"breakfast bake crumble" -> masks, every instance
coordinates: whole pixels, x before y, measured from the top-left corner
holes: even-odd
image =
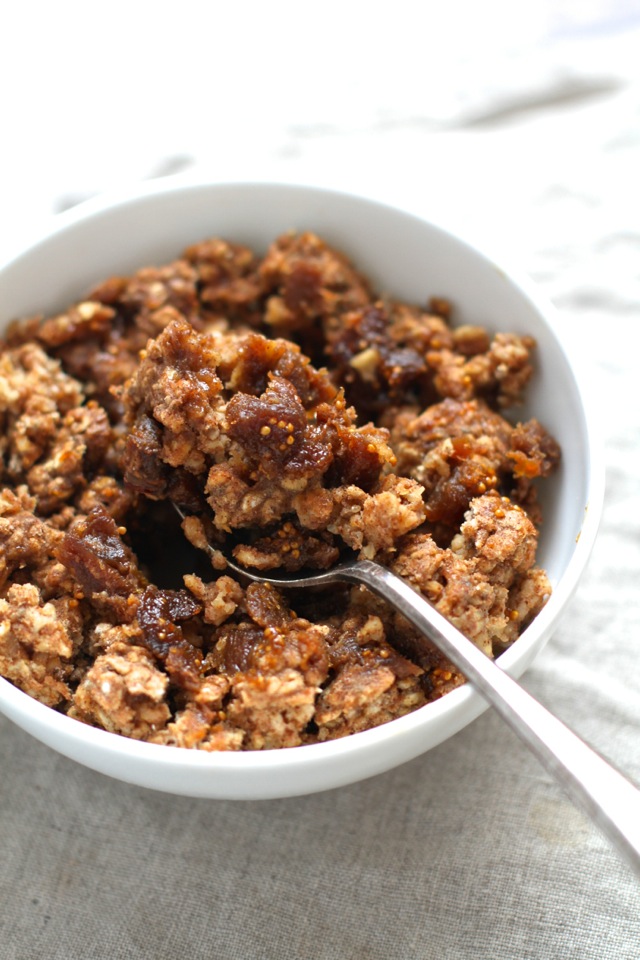
[[[217,238],[191,246],[172,264],[109,279],[60,315],[19,320],[9,328],[0,356],[0,673],[32,697],[83,722],[136,739],[214,751],[287,747],[341,737],[397,718],[463,683],[460,673],[399,614],[362,587],[282,594],[263,583],[245,587],[225,570],[224,550],[231,544],[237,561],[256,570],[328,568],[347,550],[386,565],[408,581],[491,657],[508,647],[543,606],[551,587],[535,559],[541,515],[535,484],[550,474],[561,456],[557,444],[535,419],[513,425],[503,413],[520,402],[532,372],[532,338],[451,323],[451,304],[438,298],[422,308],[380,296],[343,255],[309,232],[276,238],[262,259],[242,246]],[[187,514],[181,529],[172,502]]]

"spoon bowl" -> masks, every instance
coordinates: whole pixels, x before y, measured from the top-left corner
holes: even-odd
[[[452,299],[459,324],[480,324],[490,331],[508,330],[533,336],[537,342],[537,370],[518,418],[537,416],[564,451],[561,469],[547,481],[538,559],[554,587],[546,606],[499,660],[498,674],[521,675],[541,651],[567,609],[586,564],[597,530],[603,493],[603,471],[599,444],[594,442],[593,427],[570,357],[575,328],[568,331],[567,349],[561,341],[562,322],[526,279],[447,229],[414,214],[364,197],[292,183],[212,183],[176,176],[137,186],[114,195],[94,198],[36,229],[31,242],[0,268],[0,329],[14,318],[60,311],[109,275],[128,275],[143,265],[168,263],[186,246],[210,236],[223,236],[263,253],[274,237],[291,229],[312,230],[352,256],[377,289],[402,300],[424,303],[433,295]],[[213,753],[137,741],[86,725],[37,701],[0,678],[0,710],[25,730],[64,755],[103,773],[137,785],[186,796],[251,800],[301,795],[338,787],[387,771],[422,754],[456,734],[486,709],[486,702],[471,682],[394,721],[341,739],[278,750]]]

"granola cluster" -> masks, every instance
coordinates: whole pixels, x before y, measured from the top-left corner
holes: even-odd
[[[285,595],[262,583],[245,587],[225,570],[225,549],[254,570],[328,568],[346,551],[384,563],[407,580],[491,657],[508,647],[542,607],[551,589],[535,560],[540,514],[535,483],[550,474],[561,456],[557,444],[536,420],[512,424],[503,413],[519,402],[532,372],[533,339],[451,323],[451,304],[437,299],[422,307],[380,297],[345,257],[310,232],[277,238],[262,259],[245,247],[216,238],[195,245],[171,264],[109,279],[60,315],[15,321],[0,350],[0,674],[31,696],[79,720],[128,737],[208,751],[282,748],[340,737],[392,720],[442,695],[464,681],[455,668],[399,615],[362,587]],[[172,503],[187,516],[181,524]]]

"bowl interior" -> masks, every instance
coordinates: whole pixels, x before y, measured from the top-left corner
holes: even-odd
[[[543,501],[545,516],[538,557],[554,584],[554,595],[537,619],[503,659],[510,672],[520,673],[543,644],[575,586],[592,544],[599,511],[599,479],[591,436],[581,396],[569,362],[548,321],[549,312],[523,282],[509,275],[464,241],[412,215],[363,198],[311,188],[273,184],[202,184],[162,182],[145,186],[134,195],[92,201],[64,214],[39,240],[0,271],[0,332],[11,319],[41,312],[49,314],[84,296],[92,285],[112,274],[127,274],[144,265],[165,263],[178,256],[185,246],[216,234],[263,252],[276,235],[288,230],[312,230],[347,254],[380,292],[422,304],[435,295],[453,301],[455,322],[481,324],[491,330],[533,334],[538,343],[537,369],[524,406],[513,413],[516,420],[536,416],[558,440],[563,450],[562,467],[546,486]],[[165,747],[123,742],[123,738],[91,729],[41,707],[3,681],[0,685],[0,704],[16,721],[63,752],[114,776],[178,793],[214,796],[277,796],[334,786],[386,769],[423,751],[457,731],[484,708],[478,694],[467,687],[382,728],[332,743],[297,748],[269,761],[247,753],[223,758]],[[370,759],[362,767],[347,758],[355,752]],[[253,773],[266,765],[273,771],[271,778],[262,770],[260,785]],[[233,769],[240,770],[242,786],[233,786]],[[185,767],[198,775],[191,783],[184,773]]]

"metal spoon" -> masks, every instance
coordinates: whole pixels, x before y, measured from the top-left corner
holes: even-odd
[[[355,560],[343,562],[329,570],[303,576],[256,573],[237,564],[227,557],[228,567],[246,580],[270,584],[281,589],[321,587],[341,582],[363,585],[392,605],[423,634],[428,637],[479,691],[556,779],[573,801],[583,809],[614,845],[636,873],[640,876],[640,790],[577,736],[489,658],[406,582],[386,568],[370,560]],[[184,517],[183,511],[176,506],[177,512]]]

